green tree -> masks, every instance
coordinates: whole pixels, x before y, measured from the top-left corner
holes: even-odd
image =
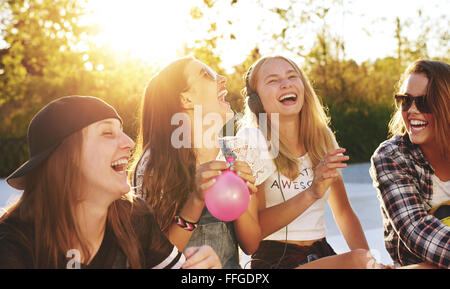
[[[77,22],[84,13],[84,1],[54,0],[23,0],[21,1],[4,1],[0,2],[1,11],[8,11],[2,19],[2,36],[7,45],[1,53],[0,98],[0,113],[3,117],[0,135],[23,135],[31,117],[42,104],[62,95],[61,85],[62,77],[69,77],[84,73],[81,55],[73,50],[73,46],[77,44],[83,35],[90,32],[89,27],[84,27]]]
[[[255,47],[248,55],[246,59],[240,64],[233,67],[233,72],[226,75],[227,79],[227,86],[228,94],[226,99],[230,104],[233,110],[237,113],[243,113],[244,111],[245,99],[241,93],[242,89],[245,88],[245,82],[244,77],[247,71],[251,65],[259,59],[263,55],[261,55],[258,47]]]
[[[46,104],[52,100],[65,95],[92,95],[104,99],[116,108],[124,120],[124,131],[132,137],[136,136],[138,126],[139,108],[146,83],[158,69],[128,54],[116,54],[110,46],[97,47],[90,39],[96,32],[96,28],[82,25],[82,19],[88,12],[84,1],[54,0],[24,0],[22,1],[0,1],[2,15],[2,36],[7,46],[0,51],[0,113],[1,117],[0,136],[0,176],[6,176],[18,165],[27,159],[26,143],[23,139],[27,132],[28,125],[33,115]]]

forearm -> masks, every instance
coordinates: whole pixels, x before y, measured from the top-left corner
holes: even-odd
[[[237,239],[239,244],[241,248],[247,255],[251,255],[258,249],[261,238],[261,229],[258,220],[258,206],[259,204],[258,197],[254,194],[250,196],[250,202],[247,210],[239,218],[234,221],[234,227]]]
[[[279,204],[259,211],[259,222],[261,229],[261,237],[262,239],[279,230],[284,227],[290,223],[299,216],[313,204],[317,199],[313,197],[312,189],[311,187],[306,190],[299,193],[295,196],[285,202]]]
[[[359,220],[353,210],[342,214],[338,217],[335,216],[336,222],[350,250],[361,249],[365,249],[369,250],[369,248],[363,229]]]
[[[333,213],[334,218],[350,250],[361,249],[369,249],[369,247],[361,224],[348,199],[346,189],[341,175],[331,186],[331,191],[328,202]]]
[[[450,256],[448,253],[450,250],[450,228],[431,215],[423,215],[425,216],[413,218],[413,217],[399,221],[394,221],[394,225],[403,244],[413,253],[431,264],[439,267],[448,269],[450,262]],[[405,224],[400,227],[399,224]]]
[[[424,262],[420,263],[411,265],[404,266],[396,268],[397,269],[439,269],[439,267],[437,267],[431,264],[426,262]]]
[[[254,253],[258,249],[261,238],[261,230],[258,221],[247,211],[240,217],[234,221],[234,227],[237,239],[239,244],[241,248],[245,254],[250,255]]]
[[[428,213],[424,205],[423,196],[421,192],[424,188],[416,185],[419,180],[402,168],[407,166],[401,162],[399,166],[393,159],[375,154],[373,161],[372,177],[381,202],[382,209],[387,220],[392,226],[392,232],[388,232],[397,235],[402,241],[392,245],[397,253],[392,257],[399,260],[405,258],[402,255],[410,254],[405,250],[400,250],[406,247],[409,252],[417,257],[442,268],[448,268],[450,262],[450,258],[448,253],[450,249],[450,229],[438,219]]]
[[[174,221],[165,234],[171,243],[175,245],[178,249],[180,251],[184,250],[192,235],[194,231],[189,231],[184,229],[178,225]],[[186,202],[182,209],[180,210],[179,215],[180,216],[187,221],[194,223],[198,222],[200,218],[202,211],[204,207],[204,202],[193,196],[191,196]]]
[[[381,193],[382,199],[382,207],[390,222],[392,224],[393,230],[401,241],[397,246],[404,246],[417,257],[434,265],[443,268],[448,268],[450,263],[450,257],[448,253],[450,250],[450,229],[438,219],[431,215],[423,208],[424,206],[419,202],[419,198],[412,194],[403,194],[403,199],[399,201],[395,199],[395,206],[389,197],[398,195],[399,190],[390,188],[387,193]],[[399,254],[399,258],[404,257]],[[415,203],[411,200],[417,200]],[[400,251],[399,248],[395,248]]]

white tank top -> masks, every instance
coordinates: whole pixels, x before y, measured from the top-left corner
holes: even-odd
[[[432,207],[436,206],[442,203],[450,200],[450,181],[443,181],[438,178],[434,173],[432,176],[433,189],[433,193],[431,203]]]
[[[315,202],[299,216],[290,223],[287,227],[287,238],[286,235],[286,226],[278,231],[266,237],[265,240],[288,240],[303,241],[319,239],[326,236],[327,230],[324,221],[324,213],[327,201],[330,191],[328,190],[324,196]],[[276,171],[265,180],[264,185],[266,200],[266,208],[276,205],[288,200],[311,186],[313,179],[313,173],[311,160],[307,153],[299,159],[299,176],[293,181]]]
[[[276,205],[284,202],[280,187],[284,195],[285,200],[288,200],[294,196],[310,187],[314,178],[311,159],[307,153],[298,159],[300,175],[293,181],[281,174],[279,176],[274,163],[270,155],[268,145],[263,134],[259,129],[246,127],[237,132],[237,137],[242,138],[244,143],[250,148],[254,148],[241,159],[247,160],[257,178],[256,185],[264,183],[266,202],[266,208]],[[286,236],[286,226],[266,237],[265,240],[287,240],[304,241],[320,239],[327,235],[327,230],[324,221],[324,214],[330,191],[329,189],[324,196],[315,202],[299,216],[290,223],[287,227],[287,239]],[[333,136],[335,149],[339,147]],[[252,163],[256,160],[256,164]]]

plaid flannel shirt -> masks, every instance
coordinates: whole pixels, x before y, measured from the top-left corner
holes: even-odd
[[[410,143],[408,134],[404,136],[395,136],[381,144],[374,153],[371,159],[370,173],[380,201],[383,220],[385,247],[396,264],[405,265],[415,264],[426,261],[441,268],[449,268],[450,262],[450,228],[428,212],[431,208],[430,201],[432,197],[432,177],[434,171],[424,157],[418,145]]]

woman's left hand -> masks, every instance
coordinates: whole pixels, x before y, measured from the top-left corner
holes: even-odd
[[[200,247],[191,247],[187,248],[184,252],[186,258],[186,262],[182,265],[182,269],[221,269],[222,265],[219,258],[216,253],[209,245],[204,245]]]
[[[253,176],[252,171],[248,163],[241,161],[235,161],[232,166],[231,164],[230,170],[233,171],[246,182],[247,185],[250,190],[250,194],[253,194],[257,192],[257,189],[255,185],[256,178]]]
[[[343,154],[346,150],[343,148],[337,148],[339,149],[330,150],[314,169],[314,177],[312,185],[310,187],[312,190],[312,196],[316,199],[321,199],[332,183],[339,177],[339,173],[337,170],[341,168],[346,168],[347,164],[342,162],[349,160],[349,157]]]

